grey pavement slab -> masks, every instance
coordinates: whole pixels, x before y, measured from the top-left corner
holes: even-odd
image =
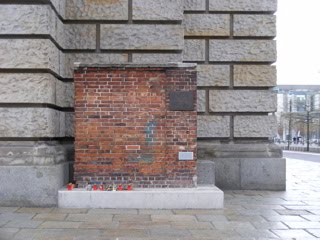
[[[320,162],[305,161],[288,159],[287,164],[288,171],[287,176],[288,187],[286,191],[277,192],[267,191],[225,191],[225,208],[217,210],[198,209],[162,210],[150,209],[70,209],[48,208],[14,208],[0,207],[0,240],[83,240],[127,240],[177,240],[266,240],[277,239],[304,240],[320,238],[320,185],[319,181],[320,175]]]

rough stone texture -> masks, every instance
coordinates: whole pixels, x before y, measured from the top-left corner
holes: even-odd
[[[276,35],[276,16],[272,15],[234,15],[233,32],[235,37],[236,36],[256,36],[275,37]]]
[[[197,90],[197,111],[200,112],[205,112],[206,110],[206,97],[205,90]]]
[[[9,103],[42,103],[55,104],[62,107],[69,107],[73,106],[73,83],[65,83],[60,81],[56,79],[53,75],[44,73],[33,74],[29,73],[0,73],[0,102]]]
[[[243,138],[250,137],[268,137],[270,138],[276,136],[277,130],[277,121],[275,116],[235,116],[234,121],[234,137],[245,137]]]
[[[76,62],[80,62],[84,64],[100,64],[115,63],[113,64],[120,63],[124,63],[128,61],[128,54],[123,53],[125,54],[119,53],[120,54],[114,53],[68,53],[64,55],[65,59],[64,58],[65,64],[60,68],[64,68],[63,73],[64,71],[64,76],[68,78],[72,78],[73,74],[74,63]]]
[[[81,20],[87,19],[85,20],[128,20],[128,0],[66,0],[66,19]]]
[[[146,63],[150,64],[155,63],[161,63],[178,62],[182,62],[182,54],[178,53],[177,54],[171,53],[160,53],[156,54],[148,53],[133,53],[132,59],[133,61],[133,63]]]
[[[66,49],[95,49],[96,47],[96,24],[65,24],[64,27],[64,37],[65,41],[62,46]]]
[[[204,86],[229,86],[230,82],[230,66],[226,65],[197,65],[197,72],[198,70],[197,79],[197,85],[201,87]]]
[[[74,113],[72,112],[66,112],[65,115],[65,123],[66,133],[65,133],[67,137],[74,137]]]
[[[202,160],[197,162],[197,181],[198,185],[215,185],[215,165],[213,161],[211,160]]]
[[[267,159],[241,159],[241,167],[240,171],[241,179],[241,188],[249,190],[285,190],[286,186],[285,184],[286,180],[286,161],[284,158],[274,159],[271,158]]]
[[[1,5],[0,12],[0,33],[3,34],[50,34],[50,28],[54,28],[55,21],[52,22],[48,20],[52,20],[50,16],[54,14],[49,6],[45,5]]]
[[[50,166],[0,166],[0,192],[1,206],[18,206],[29,207],[36,206],[38,207],[53,206],[57,205],[58,199],[58,195],[57,193],[60,188],[68,182],[68,178],[69,164],[67,163]]]
[[[65,10],[66,5],[66,1],[70,1],[68,0],[50,0],[53,5],[58,13],[62,18],[65,18],[65,14],[66,8]]]
[[[65,137],[65,117],[64,113],[59,111],[45,108],[0,108],[1,121],[0,124],[0,137]]]
[[[277,75],[276,67],[275,66],[259,65],[235,65],[234,68],[234,86],[248,86],[252,87],[265,86],[271,87],[276,85]]]
[[[217,15],[213,14],[185,14],[183,23],[184,27],[185,36],[229,36],[230,34],[230,16],[226,14]]]
[[[137,0],[133,0],[133,19],[136,20],[182,20],[183,18],[183,0],[169,0],[153,1]]]
[[[206,9],[206,4],[205,0],[184,0],[184,10],[187,11],[189,10],[194,11],[198,10],[203,11]]]
[[[46,39],[0,39],[0,68],[21,69],[21,68],[34,69],[50,69],[59,74],[59,56],[61,53],[51,41]]]
[[[73,107],[74,105],[74,84],[71,82],[65,82],[57,81],[56,84],[56,105],[66,107]]]
[[[20,73],[15,74],[9,73],[0,73],[0,102],[13,103],[48,103],[55,104],[55,83],[57,80],[50,74],[42,74]]]
[[[258,62],[263,61],[268,62],[272,62],[276,61],[276,42],[272,40],[210,40],[210,61],[221,61],[254,62]]]
[[[101,49],[113,49],[134,50],[138,49],[153,50],[183,50],[183,27],[179,25],[120,25],[110,24],[108,25],[101,25]]]
[[[285,159],[281,158],[214,158],[215,166],[215,171],[216,185],[220,188],[227,190],[233,189],[254,190],[285,190]]]
[[[20,166],[24,165],[28,166],[41,165],[52,165],[61,163],[66,161],[70,161],[73,159],[74,151],[72,143],[61,144],[60,142],[52,141],[48,142],[36,141],[38,142],[30,141],[24,141],[14,142],[16,141],[4,142],[2,140],[0,148],[0,166]]]
[[[271,12],[275,12],[277,9],[277,0],[210,0],[210,2],[209,7],[210,11],[256,11]]]
[[[198,121],[197,134],[198,138],[201,137],[229,137],[230,135],[230,117],[228,116],[210,116],[200,115],[202,116],[198,116]]]
[[[277,103],[276,94],[268,90],[253,90],[255,91],[247,90],[210,90],[210,94],[209,99],[210,105],[209,107],[211,112],[276,112]]]
[[[283,158],[282,151],[278,145],[266,143],[258,143],[255,141],[251,141],[247,140],[246,142],[234,144],[221,144],[217,143],[200,141],[198,144],[198,155],[199,159],[208,160],[206,159],[225,158],[238,158],[236,157],[243,158]]]
[[[184,42],[183,60],[186,61],[204,61],[205,59],[205,41],[203,40],[192,40],[186,39]]]

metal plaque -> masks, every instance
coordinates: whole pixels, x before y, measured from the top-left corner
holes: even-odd
[[[170,92],[169,95],[169,110],[172,111],[193,111],[194,109],[194,99],[193,92],[189,91],[183,91],[179,92]]]

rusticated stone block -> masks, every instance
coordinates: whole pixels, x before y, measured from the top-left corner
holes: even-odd
[[[230,34],[230,16],[226,14],[217,15],[215,14],[185,14],[183,23],[185,31],[185,36],[229,36]]]
[[[197,111],[200,112],[205,112],[206,110],[206,97],[205,90],[197,90]]]
[[[73,77],[73,73],[74,63],[76,62],[80,62],[84,64],[106,64],[110,63],[115,64],[120,63],[124,63],[128,61],[128,54],[114,53],[116,54],[104,53],[66,53],[68,54],[64,54],[64,59],[61,60],[62,65],[61,68],[63,69],[64,75],[64,76],[68,78],[72,78]]]
[[[210,11],[256,11],[271,12],[275,12],[277,9],[277,0],[210,0],[209,7]]]
[[[83,19],[90,20],[128,20],[128,0],[66,0],[66,19],[83,20]]]
[[[192,40],[186,39],[184,42],[183,60],[186,61],[204,61],[205,59],[205,41],[203,40]]]
[[[223,90],[210,90],[210,108],[209,106],[211,112],[275,112],[277,104],[276,94],[268,90]]]
[[[205,0],[184,0],[184,10],[189,11],[194,11],[198,10],[202,11],[206,10],[206,4]]]
[[[133,63],[161,63],[178,62],[182,62],[182,54],[178,53],[160,53],[156,54],[148,53],[133,53],[132,59],[133,61]]]
[[[198,70],[197,79],[197,85],[200,86],[229,86],[230,82],[230,66],[224,65],[197,65],[197,72]]]
[[[182,20],[183,18],[183,0],[169,0],[153,1],[137,0],[133,0],[133,19],[136,20]]]
[[[256,62],[254,61],[261,62],[259,61],[266,62],[272,62],[276,61],[276,42],[272,40],[210,40],[210,61],[226,61],[249,62]]]
[[[234,68],[234,86],[253,86],[251,87],[260,86],[275,86],[276,84],[276,67],[274,66],[260,65],[235,65]]]
[[[56,84],[56,103],[58,106],[69,107],[73,107],[74,103],[74,84],[71,82],[65,82],[57,81]]]
[[[110,24],[108,25],[101,25],[101,49],[114,49],[135,50],[139,49],[152,50],[183,50],[183,27],[179,25],[128,25]]]
[[[47,39],[0,39],[0,68],[12,68],[19,69],[23,68],[30,69],[50,69],[55,72],[59,74],[59,56],[61,53],[51,41]]]
[[[73,149],[72,143],[63,144],[60,142],[53,141],[47,142],[35,141],[2,141],[0,151],[0,166],[28,166],[37,165],[35,166],[44,165],[52,165],[61,163],[67,161],[71,160],[74,154],[70,154]]]
[[[268,137],[270,138],[275,136],[277,132],[277,124],[276,117],[274,116],[235,116],[234,121],[234,137],[248,138],[249,137],[255,138],[264,137],[264,138]]]
[[[0,137],[65,137],[65,117],[64,113],[59,111],[45,108],[0,108],[1,121],[0,124]]]
[[[50,6],[46,5],[1,5],[0,12],[0,34],[49,34],[55,39],[57,39],[57,29],[56,25],[58,20]]]
[[[198,115],[198,120],[197,137],[204,137],[208,138],[213,137],[230,137],[230,117],[228,116],[210,116],[200,115],[199,117]]]
[[[234,21],[233,28],[234,36],[258,36],[275,37],[276,35],[276,16],[272,15],[249,15],[245,14],[247,15],[234,15]]]
[[[66,112],[65,115],[65,128],[66,130],[65,135],[68,137],[74,137],[74,113],[72,112]]]
[[[94,24],[65,24],[64,27],[64,38],[65,40],[63,44],[63,48],[68,49],[95,49],[96,47],[96,25]]]

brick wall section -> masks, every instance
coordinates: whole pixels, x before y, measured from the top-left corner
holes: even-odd
[[[196,169],[196,143],[197,135],[196,124],[197,120],[196,105],[196,74],[195,69],[189,68],[107,68],[89,68],[78,68],[74,74],[75,84],[75,112],[76,116],[75,151],[76,155],[75,172],[75,179],[81,186],[90,181],[102,181],[108,183],[126,183],[131,182],[137,187],[151,188],[176,187],[192,187]],[[191,91],[194,99],[193,111],[169,111],[169,92]],[[178,161],[178,151],[188,151],[193,152],[195,157],[193,161]]]

